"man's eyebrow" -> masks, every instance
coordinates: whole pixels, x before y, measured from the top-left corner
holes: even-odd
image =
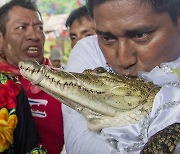
[[[93,31],[90,29],[83,29],[85,30],[81,31],[81,34],[85,34],[85,33]]]
[[[70,31],[69,36],[76,36],[76,34],[71,32]]]
[[[13,22],[17,24],[30,25],[31,23],[24,21],[20,20],[16,20],[18,21]],[[32,24],[35,25],[43,25],[43,22],[42,21],[38,21],[38,22]]]
[[[146,27],[141,27],[130,30],[127,30],[125,33],[126,36],[130,36],[136,34],[142,33],[146,33],[154,31],[156,28],[157,30],[157,26],[144,26]]]
[[[136,28],[130,30],[126,30],[123,35],[124,36],[128,36],[129,37],[133,36],[137,34],[144,33],[152,32],[158,28],[158,26],[144,26]],[[96,34],[99,35],[106,36],[112,38],[117,38],[117,36],[116,36],[110,32],[105,32],[98,30],[96,30]]]
[[[96,34],[99,35],[106,36],[112,38],[116,38],[116,36],[109,32],[105,32],[98,30],[96,30]]]
[[[40,21],[35,24],[37,25],[43,25],[44,23]]]

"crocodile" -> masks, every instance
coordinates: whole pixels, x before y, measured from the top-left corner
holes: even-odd
[[[83,114],[87,121],[87,125],[90,130],[95,131],[99,131],[103,128],[117,126],[121,127],[136,123],[150,113],[153,105],[154,98],[161,88],[157,86],[150,82],[147,82],[142,79],[129,77],[122,75],[107,72],[105,68],[101,67],[96,68],[92,70],[88,69],[81,73],[69,72],[61,70],[55,70],[45,65],[40,65],[35,61],[29,60],[19,62],[20,73],[33,84],[37,85],[43,90],[71,108]],[[180,127],[178,123],[170,127],[167,127],[164,132],[163,130],[152,136],[152,141],[147,143],[147,144],[141,153],[145,153],[152,152],[152,148],[148,147],[154,147],[155,140],[162,146],[157,146],[156,145],[157,149],[153,148],[153,150],[160,151],[167,149],[171,152],[175,149],[176,145],[180,140]],[[170,135],[173,139],[173,143],[169,141],[169,131],[174,133],[173,129],[176,130],[175,134]],[[163,148],[166,144],[161,141],[164,141],[167,140],[167,148]],[[175,135],[175,137],[171,136]]]

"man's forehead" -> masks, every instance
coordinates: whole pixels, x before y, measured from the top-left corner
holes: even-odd
[[[41,17],[38,11],[33,10],[26,8],[18,6],[14,6],[11,10],[10,9],[8,14],[10,18],[12,15],[13,17],[16,16],[22,17],[31,16],[36,16],[40,18]]]
[[[19,23],[23,23],[24,21],[24,23],[28,22],[28,23],[30,22],[41,23],[43,22],[41,17],[39,13],[39,12],[25,8],[21,7],[14,7],[13,9],[9,11],[8,16],[9,16],[9,20],[7,21]]]
[[[81,23],[89,21],[87,22],[93,22],[93,19],[89,18],[91,17],[85,16],[81,16],[81,17],[74,19],[75,20],[72,22],[76,22],[74,21]]]

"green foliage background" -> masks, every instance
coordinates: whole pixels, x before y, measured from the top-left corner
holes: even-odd
[[[38,8],[42,15],[42,16],[46,17],[47,15],[64,14],[68,14],[73,10],[79,7],[77,0],[36,0]],[[69,37],[67,36],[68,37],[64,38],[63,46],[63,54],[62,63],[65,64],[66,64],[67,60],[68,60],[69,54],[71,50],[70,41]],[[61,40],[59,39],[61,38],[57,38],[56,40],[46,40],[45,43],[45,57],[49,57],[50,51],[50,46],[57,43],[57,40]],[[53,7],[53,3],[54,5],[56,7]]]
[[[69,13],[74,9],[78,7],[79,7],[77,3],[77,0],[38,0],[37,5],[39,9],[43,16],[44,15],[48,13],[51,14],[60,14]],[[55,4],[56,8],[54,9],[52,9],[52,4]]]

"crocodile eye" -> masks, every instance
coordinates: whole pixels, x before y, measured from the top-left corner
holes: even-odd
[[[102,73],[106,72],[106,69],[103,67],[98,67],[93,70],[96,71],[98,73]]]

